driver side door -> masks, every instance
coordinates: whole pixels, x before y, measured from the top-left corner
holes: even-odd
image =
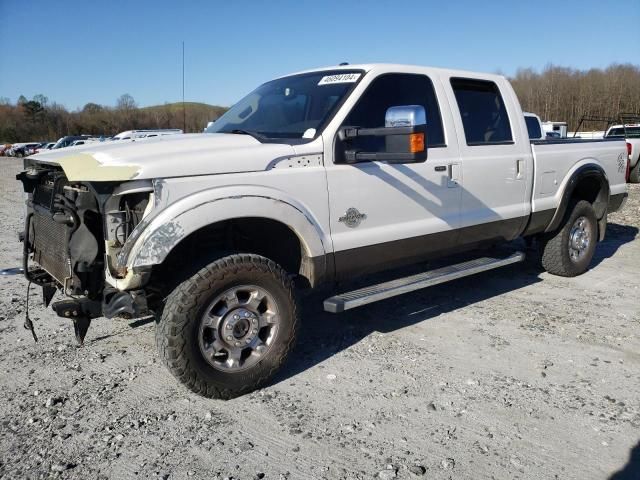
[[[453,126],[447,104],[441,108],[437,99],[446,99],[438,79],[433,80],[426,75],[410,73],[388,73],[374,78],[343,121],[341,127],[384,128],[386,109],[395,106],[421,105],[425,108],[427,121],[426,143],[429,158],[423,163],[392,164],[382,161],[372,161],[353,164],[336,163],[341,156],[335,149],[342,148],[333,134],[325,140],[325,163],[329,194],[330,226],[334,249],[337,279],[346,279],[358,275],[418,261],[434,253],[454,248],[458,242],[457,233],[460,222],[461,187],[459,183],[461,168],[455,132],[446,130],[444,125]],[[379,151],[385,144],[377,138],[356,138],[356,148],[365,151]]]

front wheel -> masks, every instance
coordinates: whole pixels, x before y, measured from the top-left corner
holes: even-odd
[[[258,388],[266,383],[284,362],[294,343],[298,324],[298,310],[292,282],[285,271],[278,265],[265,257],[249,254],[239,254],[224,257],[208,265],[178,286],[168,297],[156,330],[156,342],[161,357],[171,373],[191,390],[206,397],[228,399]]]
[[[559,230],[543,239],[542,246],[542,266],[548,272],[559,276],[572,277],[583,273],[587,270],[595,252],[598,228],[595,212],[592,206],[589,202],[582,200],[576,203],[566,216],[563,224]]]

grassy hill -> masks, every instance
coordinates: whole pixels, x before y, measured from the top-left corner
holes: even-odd
[[[177,102],[138,108],[142,118],[146,118],[144,124],[146,128],[183,128],[183,106],[182,102]],[[227,107],[219,106],[196,102],[185,102],[184,106],[186,119],[186,132],[199,132],[206,126],[208,122],[216,119],[226,112]]]
[[[194,115],[199,116],[204,113],[206,114],[215,113],[219,116],[229,108],[225,107],[198,102],[185,102],[184,105],[187,115]],[[145,107],[140,107],[140,111],[145,111],[151,113],[157,111],[167,111],[173,114],[182,114],[183,108],[182,102],[175,102],[173,103],[166,103],[162,105],[157,105]]]

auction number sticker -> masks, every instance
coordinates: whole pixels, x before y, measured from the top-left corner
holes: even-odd
[[[325,76],[319,81],[318,85],[326,85],[340,83],[353,83],[357,81],[360,77],[362,73],[346,73],[344,74],[338,74]]]

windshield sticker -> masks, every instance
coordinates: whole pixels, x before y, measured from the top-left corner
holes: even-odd
[[[344,74],[338,74],[325,76],[319,81],[318,85],[327,85],[339,83],[353,83],[357,81],[360,77],[362,73],[346,73]]]

